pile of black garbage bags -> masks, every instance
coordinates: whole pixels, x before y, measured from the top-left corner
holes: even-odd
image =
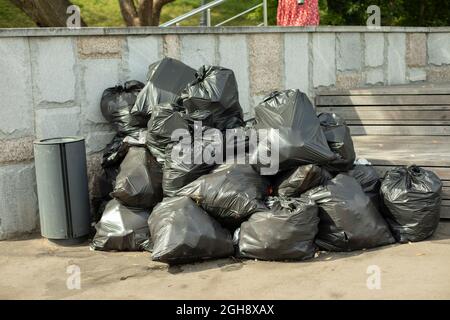
[[[149,66],[147,85],[134,80],[104,91],[101,103],[101,112],[118,133],[104,151],[100,184],[102,191],[95,201],[99,219],[91,247],[96,250],[131,251],[146,250],[151,252],[153,260],[171,264],[184,263],[231,256],[267,260],[303,260],[313,258],[318,250],[345,251],[367,249],[399,242],[421,241],[432,235],[439,223],[442,183],[434,173],[415,166],[391,169],[382,180],[373,166],[357,164],[350,129],[338,114],[325,113],[317,114],[307,95],[298,90],[277,91],[270,94],[255,109],[255,119],[244,121],[236,79],[232,70],[216,66],[203,66],[197,71],[175,59],[165,58]],[[226,155],[228,161],[230,150],[244,150],[244,157],[223,163],[214,162],[214,157]],[[195,143],[195,134],[202,132],[201,142]],[[174,141],[173,134],[181,129],[180,139]],[[271,163],[264,162],[261,155],[270,156]],[[244,133],[231,138],[228,132]],[[256,138],[252,140],[250,132],[256,132]]]

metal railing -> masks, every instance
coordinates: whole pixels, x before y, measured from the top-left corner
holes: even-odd
[[[214,0],[187,13],[173,19],[160,25],[160,27],[167,27],[177,25],[181,22],[189,18],[198,14],[206,12],[206,24],[209,28],[211,25],[211,9],[223,3],[228,0]],[[262,2],[238,14],[213,26],[221,26],[225,24],[249,13],[261,7],[263,8],[263,22],[257,26],[268,26],[267,0],[263,0]]]

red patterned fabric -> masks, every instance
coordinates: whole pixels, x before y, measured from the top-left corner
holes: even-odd
[[[315,26],[319,25],[320,19],[318,3],[318,0],[304,0],[304,4],[298,4],[298,0],[279,0],[278,4],[277,19],[277,25],[284,26]]]

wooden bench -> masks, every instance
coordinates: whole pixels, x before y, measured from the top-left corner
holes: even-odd
[[[332,112],[344,117],[351,130],[357,157],[369,160],[377,169],[381,175],[394,166],[415,164],[435,172],[441,179],[443,183],[443,196],[441,218],[450,218],[450,83],[437,85],[413,85],[361,88],[346,90],[320,90],[317,95],[315,101],[317,112]]]

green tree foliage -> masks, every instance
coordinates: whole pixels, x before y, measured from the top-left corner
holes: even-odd
[[[328,25],[365,25],[368,15],[365,10],[371,5],[378,5],[381,10],[381,26],[446,26],[450,25],[450,1],[434,0],[365,0],[359,1],[337,0],[319,0],[320,4],[321,24]]]
[[[381,23],[385,26],[450,26],[450,0],[363,0],[359,1],[341,0],[319,0],[321,21],[321,25],[365,25],[368,15],[366,11],[367,7],[374,4],[381,7]],[[82,17],[89,26],[126,26],[121,14],[118,0],[72,0],[73,4],[80,5]],[[11,0],[0,0],[0,28],[17,27],[30,27],[36,25],[33,21],[11,3]],[[263,1],[261,0],[230,0],[212,10],[212,23],[216,24]],[[167,21],[191,10],[200,5],[201,0],[176,0],[163,8],[161,16],[161,22]],[[226,25],[256,25],[262,22],[262,7],[243,17],[237,19]],[[278,0],[268,0],[269,25],[276,25],[276,16]],[[199,25],[199,15],[181,23],[181,25]]]

